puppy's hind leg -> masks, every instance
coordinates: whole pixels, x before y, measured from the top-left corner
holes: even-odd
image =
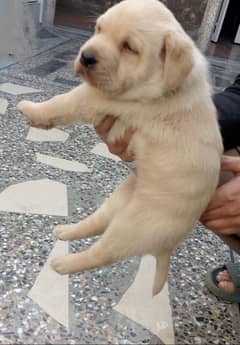
[[[59,239],[65,241],[71,241],[89,237],[97,236],[102,234],[107,226],[108,222],[104,214],[103,206],[98,209],[98,210],[88,217],[78,223],[74,224],[62,225],[58,225],[54,228],[53,233],[54,238]]]
[[[91,215],[82,221],[76,224],[64,225],[59,225],[54,228],[53,232],[53,236],[58,239],[66,241],[70,241],[79,239],[101,235],[105,230],[109,224],[115,213],[122,209],[127,204],[130,199],[135,187],[136,176],[132,173],[116,190],[111,196],[110,198],[106,199],[102,206]]]
[[[109,235],[108,229],[99,240],[88,249],[80,253],[68,255],[62,257],[58,257],[52,260],[51,265],[54,270],[61,274],[68,274],[85,271],[90,269],[112,264],[117,261],[125,258],[124,243],[119,242],[116,231],[110,232]]]
[[[136,229],[136,224],[133,212],[129,212],[129,207],[120,209],[112,220],[100,239],[99,239],[88,249],[80,253],[60,257],[53,259],[51,264],[54,270],[61,274],[66,274],[79,272],[111,264],[117,261],[133,256],[142,255],[143,253],[143,249],[141,245],[142,241],[141,236],[136,237],[136,233],[138,233],[138,229]]]

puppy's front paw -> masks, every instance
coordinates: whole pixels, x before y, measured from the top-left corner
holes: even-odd
[[[44,118],[41,113],[41,108],[38,103],[30,102],[32,101],[23,100],[17,104],[17,108],[24,116],[26,120],[29,125],[34,127],[46,129],[53,127],[53,124],[48,120],[44,119]]]
[[[68,261],[67,256],[62,256],[64,257],[60,257],[54,258],[51,262],[51,267],[57,272],[62,275],[70,273],[70,267]]]
[[[70,239],[69,236],[69,229],[71,229],[71,225],[59,225],[55,227],[53,231],[53,235],[54,239],[58,239],[61,240],[66,241]]]
[[[35,110],[35,105],[33,102],[25,100],[23,100],[17,104],[17,108],[24,116],[29,125],[35,126],[34,125],[36,121],[35,117],[36,108]]]
[[[26,114],[27,116],[27,113],[31,112],[31,109],[34,104],[33,102],[25,100],[20,101],[17,105],[17,110],[24,114],[24,115]]]

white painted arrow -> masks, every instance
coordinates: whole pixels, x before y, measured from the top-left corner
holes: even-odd
[[[142,258],[139,270],[133,283],[124,295],[118,304],[114,309],[143,326],[156,335],[166,344],[175,344],[175,339],[174,334],[172,317],[167,282],[161,292],[161,293],[152,298],[152,285],[154,280],[155,268],[155,260],[152,256],[147,256]]]
[[[54,319],[58,322],[65,326],[68,331],[69,327],[69,288],[68,275],[60,275],[51,269],[50,262],[54,257],[68,254],[68,242],[61,241],[57,241],[47,261],[42,270],[38,276],[33,286],[28,295],[32,300],[36,303],[47,313]]]
[[[46,164],[55,168],[58,168],[66,171],[79,172],[88,172],[90,171],[86,165],[76,161],[72,161],[51,156],[43,154],[37,153],[36,156],[37,156],[37,160],[38,162]]]

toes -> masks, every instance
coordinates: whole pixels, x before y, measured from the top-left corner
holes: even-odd
[[[217,281],[230,281],[232,280],[231,277],[227,271],[222,271],[221,273],[220,271],[216,277]]]
[[[219,272],[216,278],[216,279],[219,283],[218,284],[218,288],[222,290],[227,293],[234,293],[235,289],[234,282],[233,284],[232,279],[229,273],[225,270],[226,271]]]
[[[232,281],[222,281],[218,284],[218,288],[228,293],[234,293],[235,289],[234,285]]]

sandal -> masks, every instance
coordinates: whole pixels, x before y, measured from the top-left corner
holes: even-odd
[[[211,270],[207,273],[205,283],[208,289],[217,297],[223,300],[233,303],[240,303],[240,262],[236,262],[238,263],[229,263],[220,267],[214,268],[216,269]],[[217,274],[225,270],[227,270],[232,279],[232,281],[235,287],[235,289],[234,293],[228,293],[222,290],[217,286],[219,282],[216,280]]]

